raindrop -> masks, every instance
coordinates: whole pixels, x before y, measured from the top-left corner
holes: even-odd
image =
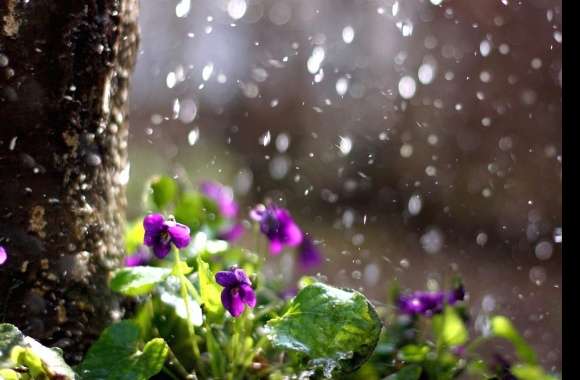
[[[420,66],[418,70],[418,78],[421,83],[425,85],[426,85],[432,82],[434,78],[435,74],[435,69],[434,65],[427,63],[425,63]]]
[[[399,29],[401,33],[404,37],[408,37],[412,35],[413,31],[413,24],[410,20],[407,20],[403,21],[398,21],[396,24],[397,28]]]
[[[351,152],[353,145],[352,139],[348,137],[345,137],[339,136],[339,142],[338,147],[341,153],[341,155],[345,156],[349,154]]]
[[[408,205],[408,210],[410,214],[414,216],[419,214],[421,212],[422,208],[422,199],[420,195],[416,194],[414,194],[409,198]]]
[[[403,76],[400,80],[398,84],[398,90],[401,97],[405,99],[409,99],[413,97],[416,91],[416,83],[415,79],[410,76]]]
[[[552,244],[548,241],[541,241],[536,245],[535,250],[535,256],[540,260],[547,260],[551,258],[553,253],[553,248]]]
[[[177,81],[177,78],[175,73],[174,72],[170,72],[167,74],[166,81],[166,86],[171,89],[172,88],[174,87]]]
[[[188,141],[188,144],[191,146],[195,145],[199,138],[200,134],[199,128],[194,128],[189,132],[187,137]]]
[[[488,236],[485,232],[481,232],[477,234],[476,239],[476,243],[480,246],[485,246],[488,240]]]
[[[491,52],[491,48],[492,48],[491,44],[488,40],[485,40],[481,41],[479,49],[480,49],[480,52],[483,57],[487,57]]]
[[[431,228],[420,237],[420,243],[423,249],[426,253],[433,254],[438,253],[441,249],[444,243],[444,239],[442,233],[436,228]]]
[[[344,27],[342,31],[342,38],[345,43],[348,44],[352,43],[352,40],[353,42],[355,36],[355,32],[352,26],[349,25],[349,26]]]
[[[349,82],[348,79],[343,77],[344,78],[339,78],[336,83],[336,92],[337,92],[339,96],[344,96],[346,93],[348,89]]]
[[[554,229],[553,238],[555,243],[562,243],[562,228],[560,227],[558,227]]]
[[[259,137],[259,144],[263,146],[266,146],[270,144],[271,140],[271,135],[270,131],[268,131],[263,134],[263,135]]]
[[[191,4],[191,0],[182,0],[176,5],[175,10],[175,12],[177,17],[182,18],[187,16],[190,10]]]
[[[243,17],[247,10],[247,4],[245,0],[230,0],[228,3],[227,8],[227,12],[230,17],[235,20],[241,19]]]
[[[290,137],[285,133],[280,133],[277,137],[275,142],[276,146],[276,149],[281,153],[286,152],[289,147],[290,143]]]
[[[214,69],[214,64],[211,62],[210,62],[204,66],[202,70],[202,80],[205,81],[209,80],[213,73]]]
[[[533,283],[538,286],[539,286],[543,285],[547,278],[546,270],[543,267],[539,266],[535,266],[530,269],[529,273],[529,277],[532,283]]]

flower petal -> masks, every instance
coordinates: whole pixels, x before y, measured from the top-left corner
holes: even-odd
[[[153,245],[153,251],[156,257],[160,259],[162,259],[168,255],[171,249],[171,244],[167,243],[160,242]]]
[[[272,255],[277,255],[281,252],[283,248],[283,243],[278,240],[271,240],[269,244],[269,250]]]
[[[256,296],[254,291],[251,286],[246,284],[242,284],[240,287],[240,297],[243,302],[247,305],[252,308],[256,306]]]
[[[215,274],[215,279],[218,284],[225,287],[233,287],[238,285],[239,283],[238,279],[234,272],[230,271],[220,271]]]
[[[190,230],[188,226],[178,223],[171,224],[173,225],[168,225],[168,233],[171,238],[171,240],[177,248],[183,248],[187,246],[191,241]]]
[[[291,222],[285,226],[284,235],[285,239],[285,243],[290,246],[295,246],[299,245],[302,241],[303,237],[303,234],[297,225],[293,222]]]
[[[233,226],[229,229],[221,232],[218,235],[218,239],[227,241],[232,242],[238,239],[243,234],[245,230],[242,224],[238,223]]]
[[[230,313],[233,317],[237,317],[242,314],[245,306],[240,297],[239,293],[236,288],[225,288],[221,294],[222,303],[224,306]]]
[[[309,237],[304,236],[302,243],[300,244],[300,248],[298,258],[299,265],[302,270],[307,270],[317,266],[321,263],[322,259],[320,252]]]
[[[0,246],[0,265],[3,265],[7,260],[8,256],[6,251],[4,247]]]
[[[238,268],[234,268],[232,271],[235,275],[237,279],[239,284],[244,284],[251,285],[251,282],[246,274],[243,270]]]
[[[163,225],[165,221],[164,217],[160,214],[149,214],[144,218],[143,223],[146,235],[149,234],[157,234],[163,230]]]
[[[148,249],[142,246],[133,254],[125,257],[124,262],[124,267],[131,267],[144,265],[149,262],[151,258]]]

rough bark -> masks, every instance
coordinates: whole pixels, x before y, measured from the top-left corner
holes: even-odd
[[[112,269],[119,265],[123,252],[122,243],[123,215],[126,202],[125,187],[128,175],[127,156],[127,101],[129,76],[137,53],[137,0],[2,0],[0,7],[0,243],[8,250],[9,259],[0,269],[0,320],[16,324],[28,334],[46,343],[59,346],[69,353],[69,360],[76,361],[105,325],[122,314],[118,299],[108,290],[107,283]]]

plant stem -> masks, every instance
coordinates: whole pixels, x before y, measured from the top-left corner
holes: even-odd
[[[187,284],[191,285],[188,279],[183,273],[181,269],[181,261],[178,250],[174,250],[175,263],[174,270],[177,274],[181,285],[180,294],[185,304],[187,319],[187,324],[188,330],[192,343],[194,356],[195,360],[198,364],[198,367],[201,373],[204,374],[203,365],[201,360],[201,356],[192,322],[188,290]]]

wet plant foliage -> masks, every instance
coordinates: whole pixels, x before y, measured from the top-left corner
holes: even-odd
[[[59,350],[45,347],[9,324],[0,324],[0,378],[4,380],[74,380],[219,379],[319,379],[326,378],[356,380],[452,380],[467,375],[471,378],[486,379],[553,380],[559,375],[546,373],[539,365],[535,353],[506,316],[488,317],[484,334],[474,335],[467,307],[466,291],[458,277],[447,291],[401,292],[396,284],[384,284],[385,302],[371,301],[357,290],[335,287],[316,277],[302,276],[295,284],[266,276],[263,269],[272,254],[267,244],[287,243],[279,254],[301,253],[303,239],[310,239],[293,220],[291,212],[269,202],[252,210],[251,214],[261,216],[252,223],[242,224],[235,201],[226,187],[203,191],[166,176],[158,176],[149,181],[143,199],[147,214],[127,225],[125,240],[128,258],[140,254],[138,261],[125,260],[125,266],[117,270],[109,283],[112,290],[137,302],[136,310],[105,329],[78,366],[72,368],[65,363]],[[237,239],[224,240],[224,230],[243,225],[243,232],[257,242],[255,251],[236,243]],[[499,340],[513,346],[514,358],[509,360],[493,350]],[[169,254],[160,257],[150,252],[160,246],[169,247]],[[152,231],[151,220],[157,220],[157,227]],[[324,265],[322,260],[314,260],[312,265]]]

